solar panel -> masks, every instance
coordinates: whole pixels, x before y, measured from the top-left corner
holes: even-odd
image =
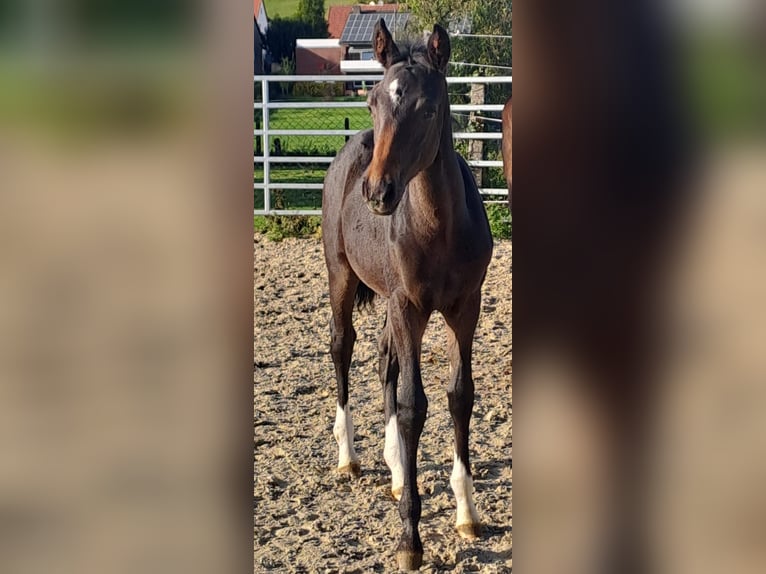
[[[395,37],[403,30],[409,18],[410,14],[406,12],[400,13],[389,12],[387,13],[350,13],[340,39],[340,44],[361,45],[371,45],[374,28],[379,19],[383,18],[388,28]]]

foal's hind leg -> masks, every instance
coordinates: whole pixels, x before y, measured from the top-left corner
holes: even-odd
[[[481,536],[481,526],[473,499],[473,484],[469,459],[469,428],[474,400],[474,387],[471,362],[473,337],[479,314],[481,297],[480,292],[476,292],[454,310],[444,314],[447,325],[448,347],[451,375],[448,390],[448,404],[455,428],[455,444],[454,463],[450,483],[456,498],[457,508],[456,530],[462,538],[475,538]]]
[[[354,299],[359,280],[348,267],[338,267],[330,272],[330,302],[332,310],[331,331],[331,353],[335,369],[337,386],[337,398],[336,419],[332,430],[339,447],[338,471],[356,476],[360,475],[360,465],[353,446],[354,430],[348,400],[348,377],[356,334],[353,328],[352,319]]]
[[[379,373],[383,389],[385,423],[385,435],[384,458],[392,473],[391,491],[392,495],[396,500],[400,500],[403,486],[403,469],[401,457],[400,437],[397,420],[396,398],[397,382],[400,370],[391,327],[387,316],[381,336],[378,343],[379,357]]]

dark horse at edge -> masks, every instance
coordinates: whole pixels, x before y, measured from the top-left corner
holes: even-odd
[[[322,222],[324,251],[328,272],[331,309],[331,353],[337,378],[337,410],[333,433],[339,445],[339,471],[358,475],[361,469],[353,445],[353,426],[348,401],[348,376],[356,334],[352,322],[353,307],[369,303],[377,295],[387,298],[386,319],[379,342],[379,372],[383,389],[385,424],[384,458],[392,473],[392,494],[398,499],[403,531],[395,553],[400,570],[415,570],[422,564],[423,548],[418,529],[422,508],[416,480],[416,455],[428,405],[421,376],[421,344],[430,315],[439,310],[446,322],[451,376],[447,390],[449,408],[455,426],[455,455],[450,481],[457,503],[456,531],[465,538],[480,536],[480,521],[473,500],[468,441],[470,419],[475,398],[471,364],[473,337],[481,307],[481,291],[493,246],[487,215],[468,164],[454,151],[445,71],[451,51],[448,33],[437,24],[425,44],[399,50],[382,19],[375,26],[373,42],[375,56],[385,69],[384,78],[369,92],[368,103],[375,127],[351,138],[328,168],[323,191]]]
[[[508,185],[508,202],[509,208],[512,208],[512,98],[509,98],[504,107],[502,114],[502,150],[504,174]]]

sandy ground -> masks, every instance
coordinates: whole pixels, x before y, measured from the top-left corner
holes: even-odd
[[[394,552],[401,528],[396,504],[389,495],[390,475],[383,459],[384,429],[381,386],[377,374],[376,340],[382,325],[384,301],[378,301],[373,313],[354,315],[358,335],[351,371],[350,400],[356,433],[354,444],[362,465],[361,478],[354,480],[336,474],[337,448],[332,432],[335,412],[335,382],[329,350],[329,302],[321,241],[313,239],[289,240],[276,244],[256,235],[254,270],[255,331],[254,336],[254,572],[357,573],[396,571]],[[418,480],[423,506],[420,532],[424,545],[424,564],[420,572],[511,573],[512,523],[511,294],[511,242],[497,243],[485,286],[482,313],[475,337],[474,368],[476,399],[471,429],[471,450],[477,508],[485,526],[483,539],[471,542],[461,540],[454,531],[455,503],[449,484],[453,453],[453,429],[447,406],[446,393],[448,370],[443,319],[435,313],[426,333],[423,348],[423,377],[429,402],[428,417],[420,443]]]

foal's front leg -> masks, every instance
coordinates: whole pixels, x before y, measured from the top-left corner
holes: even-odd
[[[385,425],[385,436],[384,459],[391,471],[391,494],[397,501],[401,499],[403,476],[400,442],[401,442],[397,418],[396,392],[400,369],[392,329],[387,314],[383,332],[378,342],[379,358],[379,373],[383,390]]]
[[[399,504],[399,511],[403,526],[403,532],[396,553],[399,568],[403,570],[416,570],[422,565],[423,549],[417,526],[421,515],[421,503],[417,488],[416,461],[419,439],[425,422],[427,410],[427,399],[423,389],[420,367],[421,344],[429,314],[419,311],[406,297],[403,292],[397,291],[392,294],[389,304],[389,319],[401,371],[401,380],[397,395],[397,419],[401,438],[401,457],[403,468],[403,479],[402,492]]]
[[[471,539],[481,536],[481,525],[473,499],[473,484],[469,456],[469,428],[474,402],[474,384],[472,376],[472,346],[474,334],[480,310],[481,298],[480,292],[476,292],[450,312],[444,313],[447,325],[449,361],[451,374],[448,389],[448,402],[455,429],[455,448],[453,470],[449,481],[456,498],[457,509],[456,530],[461,537]]]
[[[337,393],[336,418],[333,428],[333,434],[338,444],[339,453],[338,462],[338,472],[357,477],[360,473],[360,463],[353,446],[354,432],[348,400],[348,378],[356,335],[352,322],[354,295],[360,280],[346,267],[340,267],[330,274],[330,301],[332,310],[331,331],[331,353],[336,373]]]

